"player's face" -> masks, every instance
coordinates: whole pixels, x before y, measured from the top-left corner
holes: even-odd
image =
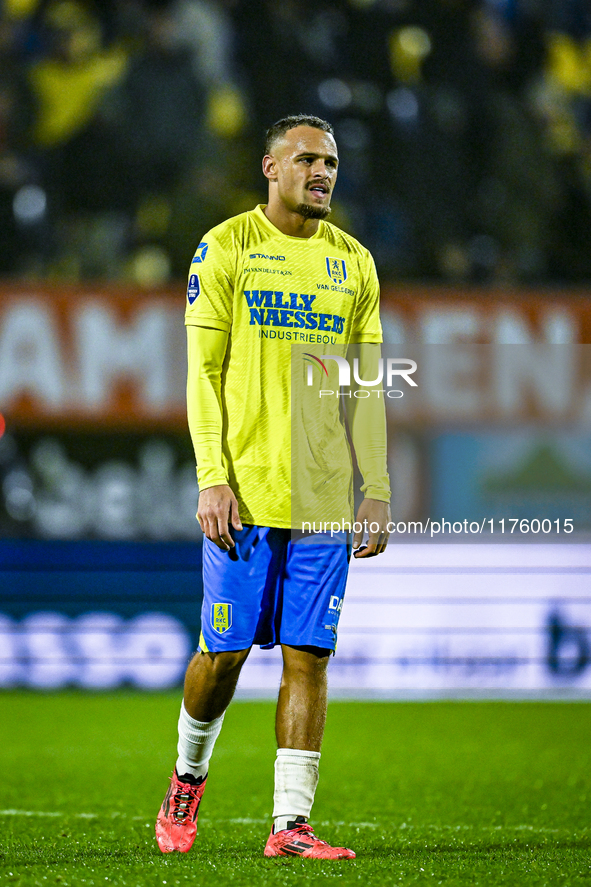
[[[330,211],[330,202],[337,175],[338,159],[337,147],[332,135],[314,127],[306,126],[299,126],[291,129],[274,145],[272,154],[264,157],[263,168],[268,178],[277,185],[277,196],[286,209],[292,212],[297,212],[309,218],[324,218]]]

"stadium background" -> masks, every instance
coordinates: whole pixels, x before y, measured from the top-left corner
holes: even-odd
[[[263,130],[282,114],[304,110],[333,120],[342,162],[332,218],[372,249],[382,281],[385,340],[398,356],[420,355],[421,399],[416,407],[389,403],[389,454],[396,521],[495,521],[493,534],[437,537],[399,532],[384,558],[353,568],[332,677],[332,693],[352,696],[549,694],[587,698],[591,689],[591,552],[590,246],[591,18],[583,1],[501,0],[352,0],[286,3],[197,0],[104,2],[4,0],[0,22],[0,559],[0,686],[164,689],[179,683],[198,632],[200,545],[194,463],[184,415],[184,277],[195,246],[210,226],[265,199],[259,160]],[[278,679],[277,657],[256,652],[240,680],[243,695],[274,694]],[[499,519],[527,520],[529,530],[499,536]],[[531,532],[531,520],[558,522],[560,533]]]

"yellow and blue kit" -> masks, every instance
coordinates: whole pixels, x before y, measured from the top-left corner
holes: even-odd
[[[347,354],[348,346],[357,342],[378,347],[382,339],[379,311],[379,285],[372,257],[354,238],[324,220],[310,239],[284,235],[267,218],[261,205],[212,229],[200,242],[190,267],[185,321],[189,340],[188,411],[200,489],[228,483],[237,499],[245,536],[233,531],[237,549],[226,553],[204,539],[204,601],[202,620],[205,644],[210,650],[243,648],[253,642],[270,645],[289,636],[291,642],[333,648],[346,577],[349,552],[346,543],[328,542],[326,555],[320,552],[321,540],[296,542],[287,531],[299,529],[309,507],[309,518],[352,520],[352,461],[338,398],[319,397],[320,387],[338,389],[337,364],[312,378],[308,370],[311,358]],[[368,442],[352,427],[353,444],[364,481],[362,489],[366,497],[389,501],[383,400],[354,402],[353,409],[364,411],[378,430]],[[309,570],[301,570],[301,557],[321,571],[340,575],[320,577],[313,592]],[[302,626],[296,630],[295,611],[302,610]],[[339,602],[337,615],[330,610],[330,600]],[[284,588],[289,588],[290,605],[283,601]],[[247,614],[245,605],[250,599],[254,605]],[[325,626],[319,634],[311,624]],[[281,611],[293,614],[281,621]],[[288,632],[286,620],[295,628]]]

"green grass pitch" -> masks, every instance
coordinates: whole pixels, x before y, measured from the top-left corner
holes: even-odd
[[[355,861],[327,862],[294,859],[266,860],[261,856],[270,825],[274,747],[272,702],[235,702],[230,709],[211,764],[210,781],[202,804],[198,837],[191,853],[161,856],[154,841],[154,820],[174,762],[179,694],[43,694],[8,692],[0,695],[0,883],[30,887],[85,885],[89,887],[201,887],[319,884],[360,885],[520,885],[591,885],[591,708],[588,704],[516,702],[331,703],[321,766],[321,776],[312,820],[322,838],[352,847],[359,855]]]

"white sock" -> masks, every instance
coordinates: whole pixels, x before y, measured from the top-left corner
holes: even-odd
[[[277,752],[275,767],[274,808],[273,812],[274,824],[274,832],[287,828],[287,823],[295,820],[297,816],[303,817],[307,820],[310,814],[319,777],[318,771],[320,752],[280,748]]]
[[[209,722],[201,722],[194,719],[187,713],[183,700],[178,725],[179,738],[177,748],[179,756],[176,763],[176,769],[179,776],[190,774],[196,778],[207,776],[209,761],[212,755],[215,743],[221,730],[224,714]]]

